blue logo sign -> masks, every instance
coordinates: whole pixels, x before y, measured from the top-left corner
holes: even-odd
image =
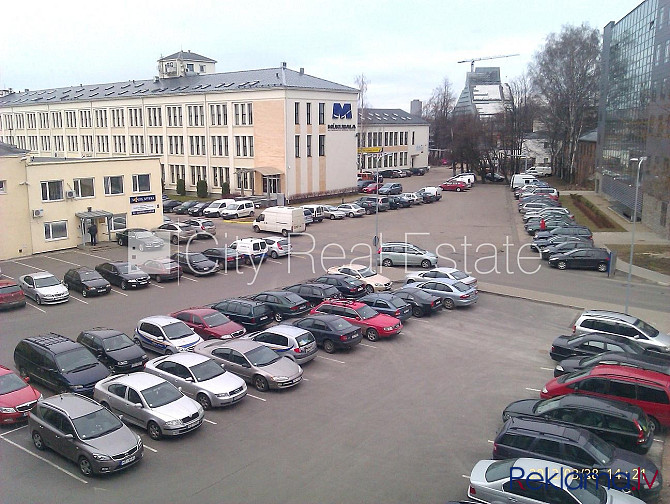
[[[332,119],[352,119],[352,113],[351,104],[346,103],[344,104],[338,103],[334,103],[333,108]]]
[[[154,195],[145,195],[141,196],[131,196],[130,198],[130,202],[131,204],[148,202],[155,202],[156,200],[156,196]]]

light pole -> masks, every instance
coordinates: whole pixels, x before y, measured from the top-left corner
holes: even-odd
[[[631,158],[630,161],[637,161],[638,163],[636,177],[635,193],[633,213],[633,221],[631,233],[631,241],[627,282],[625,300],[625,313],[628,314],[629,303],[631,282],[633,260],[635,239],[635,228],[637,217],[638,196],[641,167],[642,163],[647,160],[646,156],[638,158]]]

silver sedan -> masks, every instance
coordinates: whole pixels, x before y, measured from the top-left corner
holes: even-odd
[[[425,281],[406,284],[403,288],[407,286],[418,288],[430,294],[442,298],[444,309],[452,309],[456,306],[468,306],[474,304],[478,301],[478,291],[474,288],[468,286],[461,282],[444,278],[436,278]]]
[[[18,283],[20,287],[24,292],[26,296],[32,299],[38,304],[53,304],[67,302],[69,299],[69,290],[55,276],[47,272],[41,272],[24,275],[18,278]]]
[[[324,205],[324,217],[333,220],[340,219],[344,219],[347,215],[344,210],[340,209],[337,207],[329,205]]]

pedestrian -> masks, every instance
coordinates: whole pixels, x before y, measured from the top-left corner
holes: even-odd
[[[545,231],[546,229],[546,223],[544,218],[541,218],[540,221],[540,229],[541,231]]]
[[[90,234],[91,245],[96,245],[97,243],[97,233],[98,231],[97,226],[94,221],[89,227],[88,229],[88,233]]]

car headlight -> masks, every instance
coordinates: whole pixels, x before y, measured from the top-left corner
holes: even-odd
[[[84,388],[84,386],[82,385],[73,385],[71,386],[72,390],[83,390]]]
[[[165,425],[169,427],[177,426],[182,425],[182,421],[180,420],[172,420],[165,422]]]
[[[288,377],[284,376],[275,376],[270,378],[275,381],[284,381],[288,380]]]
[[[94,459],[98,460],[99,461],[107,461],[112,460],[110,459],[112,458],[107,455],[102,454],[98,453],[93,453],[92,455]]]
[[[127,365],[128,363],[127,359],[126,361],[120,361],[116,364],[121,366],[123,365]]]
[[[38,397],[38,401],[43,399],[43,394],[40,394],[39,399]]]
[[[543,393],[545,394],[549,392],[548,391],[546,387],[547,386],[543,387],[542,392]]]
[[[383,284],[379,283],[378,283],[373,284],[377,287],[383,287]]]
[[[128,280],[128,283],[136,283],[137,281],[137,279],[132,279]]]
[[[390,331],[394,328],[391,326],[387,327],[382,328],[385,330],[383,331]]]
[[[183,352],[187,351],[187,349],[182,347],[177,347],[177,348],[179,352]]]
[[[14,413],[17,411],[13,408],[9,407],[0,407],[0,413],[11,414],[9,413]]]
[[[556,366],[556,370],[559,371],[564,371],[564,369],[560,364]]]
[[[140,436],[137,436],[137,444],[138,448],[140,448],[144,445],[143,444],[142,440]]]
[[[223,392],[225,393],[216,394],[216,397],[219,398],[224,398],[229,397],[229,393],[227,392]]]

